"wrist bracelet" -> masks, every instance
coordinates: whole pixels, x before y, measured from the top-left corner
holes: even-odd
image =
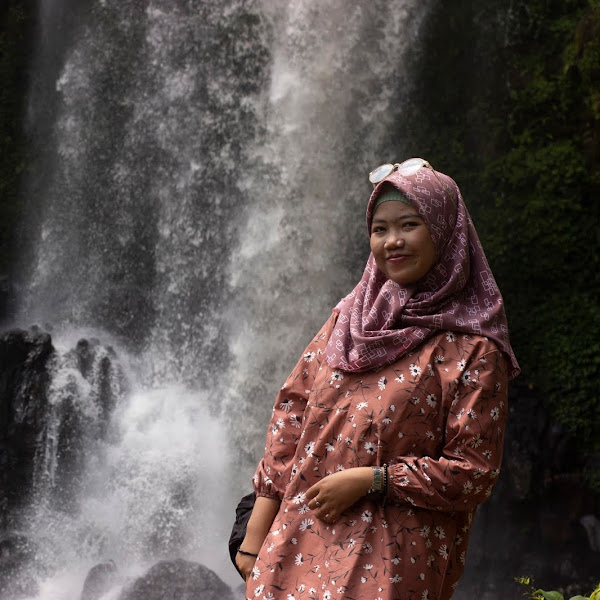
[[[372,493],[381,492],[383,489],[383,473],[382,468],[377,466],[378,467],[372,467],[373,471],[373,483],[371,487],[367,493]]]
[[[258,554],[247,552],[241,549],[238,549],[238,553],[243,555],[245,556],[258,557]]]
[[[388,486],[388,465],[384,463],[383,470],[383,495],[382,506],[385,507],[386,502],[387,498]]]

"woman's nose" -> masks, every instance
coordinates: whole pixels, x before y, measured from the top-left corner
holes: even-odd
[[[402,237],[399,235],[390,235],[386,240],[385,245],[388,247],[401,247],[404,245],[404,241]]]

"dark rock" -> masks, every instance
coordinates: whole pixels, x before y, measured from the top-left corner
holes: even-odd
[[[234,600],[234,596],[230,588],[211,570],[200,564],[180,559],[172,561],[162,561],[154,565],[146,574],[139,578],[119,595],[119,600]]]
[[[79,600],[97,600],[111,588],[115,581],[117,573],[117,568],[113,560],[96,565],[90,569],[84,583],[83,589]]]
[[[0,337],[0,467],[0,504],[3,508],[0,519],[0,529],[6,529],[8,516],[12,509],[22,504],[31,492],[33,478],[34,458],[38,445],[38,441],[45,425],[47,402],[48,373],[47,366],[54,352],[50,336],[36,329],[30,331],[16,330],[5,333]]]

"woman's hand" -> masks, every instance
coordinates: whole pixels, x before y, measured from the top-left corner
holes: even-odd
[[[251,573],[256,561],[256,557],[240,554],[239,551],[236,555],[235,560],[237,566],[242,575],[245,582],[251,574]]]
[[[316,517],[328,523],[334,523],[345,510],[363,496],[373,484],[373,469],[369,467],[357,467],[334,473],[325,477],[309,489],[306,494],[309,508],[316,510]]]

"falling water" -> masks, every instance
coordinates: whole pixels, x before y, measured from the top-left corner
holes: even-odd
[[[161,558],[183,557],[206,564],[234,586],[240,581],[227,558],[226,542],[236,501],[249,488],[251,472],[259,456],[274,394],[305,344],[359,276],[366,252],[362,209],[369,190],[365,175],[374,165],[404,153],[406,141],[391,132],[411,84],[403,67],[404,52],[418,42],[419,26],[432,3],[413,0],[309,1],[94,0],[81,3],[41,1],[42,31],[37,73],[31,93],[30,126],[39,156],[29,187],[28,240],[18,324],[51,327],[55,347],[44,450],[37,459],[36,494],[22,527],[38,552],[29,574],[41,587],[32,597],[46,600],[78,598],[88,569],[102,560],[113,559],[121,571],[121,584]],[[77,452],[67,460],[59,448],[68,421],[77,432]],[[91,357],[85,370],[80,363],[82,349]]]

